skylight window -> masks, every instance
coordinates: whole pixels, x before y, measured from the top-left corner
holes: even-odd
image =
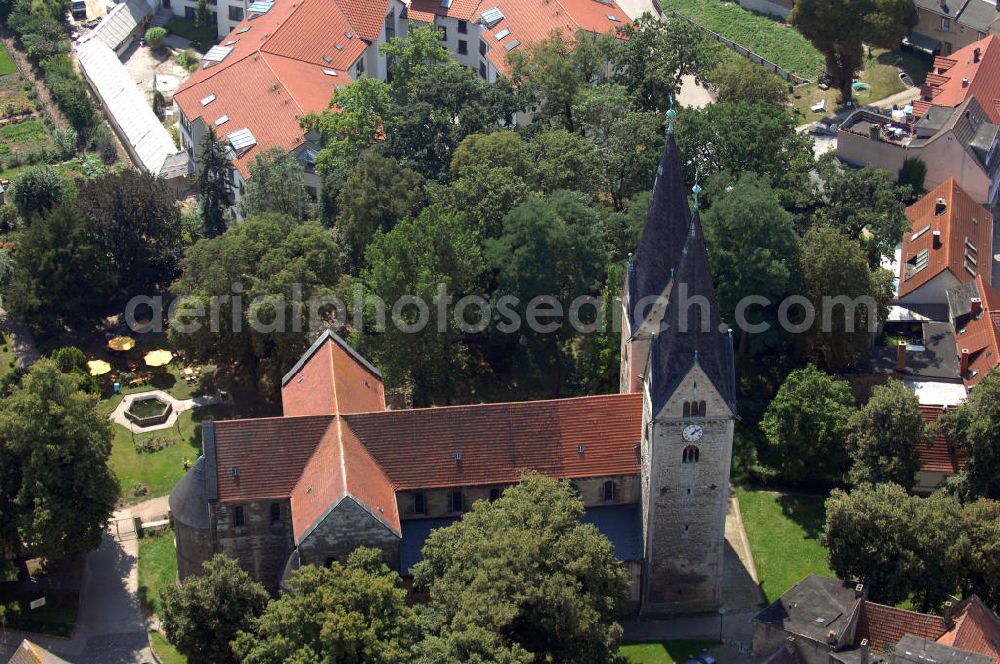
[[[482,13],[481,18],[482,23],[489,29],[493,27],[504,19],[504,15],[498,7],[492,7]]]
[[[199,102],[200,106],[204,107],[208,105],[212,102],[216,100],[217,96],[213,93],[206,96],[200,99]]]
[[[339,43],[335,43],[334,46],[334,48],[338,51],[343,51],[343,46]]]
[[[505,50],[509,52],[519,46],[521,43],[520,41],[515,39],[504,46]]]
[[[215,45],[211,47],[203,57],[203,59],[206,63],[221,62],[233,51],[232,47]]]
[[[322,57],[323,61],[327,63],[328,64],[332,64],[332,59],[331,57],[327,55],[323,55]]]
[[[243,128],[228,134],[226,139],[230,145],[238,154],[255,146],[256,140],[251,131],[247,128]]]
[[[970,264],[968,260],[964,261],[964,269],[972,276],[976,276],[977,272],[975,266]]]
[[[222,115],[217,119],[215,120],[214,125],[216,126],[220,126],[225,123],[229,121],[229,119],[230,119],[228,115]]]
[[[911,242],[916,240],[931,229],[931,225],[929,224],[924,227],[918,231],[914,233],[911,237]]]
[[[612,14],[608,14],[607,17],[610,21],[616,22],[620,22],[621,19],[617,16]]]
[[[238,41],[238,39],[235,39],[227,41],[223,44],[226,46],[230,46],[235,45]]]
[[[441,0],[440,6],[443,8],[448,9],[450,8],[452,4],[452,0]]]
[[[495,40],[500,41],[502,40],[510,34],[510,30],[508,28],[504,28],[495,35]]]
[[[246,26],[242,28],[241,28],[236,31],[236,34],[241,34],[245,33],[250,30],[252,26]]]
[[[907,261],[907,278],[918,272],[926,268],[929,262],[929,249],[924,249]]]
[[[322,71],[325,75],[332,76],[338,76],[337,72],[336,71],[331,69],[323,68]]]
[[[976,247],[971,240],[967,237],[966,237],[965,241],[965,245],[973,252],[978,253],[978,251]]]
[[[248,8],[248,12],[254,14],[265,14],[274,6],[274,2],[258,0],[251,3]]]

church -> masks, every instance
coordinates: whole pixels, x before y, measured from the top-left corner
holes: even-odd
[[[282,379],[282,417],[211,422],[202,425],[203,454],[170,494],[180,579],[200,571],[202,563],[218,552],[234,558],[255,578],[274,590],[296,567],[341,561],[358,546],[374,547],[405,579],[418,561],[429,532],[458,520],[478,500],[493,500],[529,470],[571,481],[584,501],[585,519],[608,537],[631,576],[630,604],[641,615],[714,610],[722,604],[724,537],[736,402],[732,340],[720,321],[698,213],[692,214],[673,135],[673,112],[640,245],[629,262],[623,296],[620,394],[525,402],[387,410],[381,373],[331,330],[323,333]]]

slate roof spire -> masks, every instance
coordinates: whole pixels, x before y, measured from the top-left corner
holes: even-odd
[[[637,332],[648,311],[649,306],[637,314],[635,310],[636,304],[646,298],[654,298],[663,294],[672,279],[671,270],[676,267],[685,243],[691,220],[687,189],[683,184],[680,159],[673,132],[673,118],[677,113],[671,109],[668,113],[668,132],[665,146],[658,168],[646,221],[635,256],[628,264],[628,314],[633,334]]]

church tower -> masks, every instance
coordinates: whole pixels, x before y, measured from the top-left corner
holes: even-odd
[[[722,603],[723,560],[735,415],[735,379],[731,336],[720,320],[698,211],[692,216],[682,181],[670,114],[669,131],[644,232],[634,260],[630,260],[623,306],[627,307],[623,319],[622,393],[642,390],[645,396],[641,450],[641,476],[644,561],[640,609],[643,615],[716,610]]]

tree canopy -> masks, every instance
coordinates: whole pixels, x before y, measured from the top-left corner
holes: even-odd
[[[962,405],[942,415],[939,421],[950,440],[957,444],[966,456],[966,469],[956,477],[956,488],[959,494],[966,498],[986,497],[1000,500],[1000,429],[997,425],[1000,420],[1000,370],[995,368],[981,378]]]
[[[312,217],[314,204],[307,193],[303,181],[303,172],[304,166],[293,153],[289,153],[278,147],[274,147],[260,153],[250,167],[250,179],[246,187],[246,194],[240,202],[243,217],[272,213],[282,214],[299,221]]]
[[[892,483],[911,488],[920,466],[917,450],[920,445],[928,445],[931,440],[921,414],[918,397],[899,381],[891,380],[887,385],[874,387],[868,402],[852,415],[847,425],[846,443],[851,462],[849,478],[852,485]]]

